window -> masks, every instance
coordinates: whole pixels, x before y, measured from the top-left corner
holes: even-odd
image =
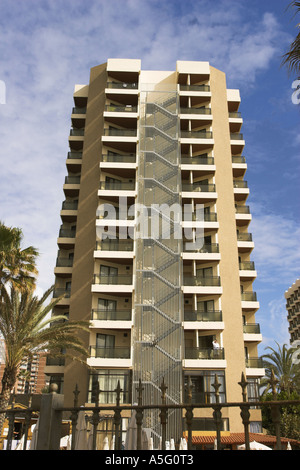
[[[188,380],[190,376],[192,387],[192,403],[203,403],[207,404],[216,402],[215,397],[215,390],[213,386],[215,379],[216,374],[221,385],[219,389],[219,395],[220,403],[224,403],[226,401],[225,380],[225,372],[220,370],[206,370],[208,371],[202,370],[204,371],[191,372],[193,371],[187,371],[185,377],[185,390],[187,390]],[[187,401],[187,393],[184,401]]]
[[[101,369],[92,372],[90,376],[89,385],[88,398],[88,402],[91,403],[96,402],[95,389],[97,382],[99,383],[99,388],[100,392],[99,397],[99,404],[116,404],[116,395],[115,391],[117,387],[119,380],[120,384],[121,392],[120,403],[130,403],[131,398],[130,394],[131,386],[131,374],[129,370],[122,370]]]

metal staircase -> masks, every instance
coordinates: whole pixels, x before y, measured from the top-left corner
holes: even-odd
[[[184,347],[183,343],[182,314],[183,310],[181,289],[182,273],[181,261],[182,241],[178,234],[178,221],[173,211],[162,212],[163,203],[169,207],[180,207],[181,179],[179,163],[180,162],[178,97],[176,90],[167,91],[141,91],[140,114],[139,161],[138,172],[138,203],[148,208],[141,217],[146,217],[151,214],[151,223],[158,223],[154,232],[146,233],[141,232],[136,241],[136,267],[135,308],[133,338],[133,402],[137,399],[136,389],[141,378],[144,389],[144,404],[161,403],[160,385],[163,379],[168,388],[166,393],[167,403],[178,404],[182,401],[182,358]],[[179,439],[182,435],[180,414],[175,410],[169,413],[167,439]],[[157,446],[160,436],[160,421],[158,411],[148,411],[146,415],[146,427],[151,429],[153,438]],[[142,220],[142,226],[149,226],[148,222]]]

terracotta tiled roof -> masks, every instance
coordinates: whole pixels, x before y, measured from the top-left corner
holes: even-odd
[[[228,435],[221,436],[221,444],[231,444],[240,445],[245,443],[245,437],[244,433],[231,433]],[[255,441],[266,445],[271,444],[276,444],[276,436],[266,435],[258,433],[250,433],[249,436],[250,442]],[[192,436],[192,442],[194,445],[199,444],[213,444],[216,437],[211,435],[203,435],[199,436]],[[281,437],[281,443],[287,443],[300,445],[300,441],[292,439]]]

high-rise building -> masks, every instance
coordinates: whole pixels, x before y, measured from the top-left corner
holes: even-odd
[[[185,389],[188,382],[193,384],[193,402],[210,404],[214,399],[213,383],[217,374],[220,385],[220,400],[232,402],[241,401],[241,388],[238,384],[243,371],[247,379],[249,400],[257,398],[257,384],[264,371],[256,348],[262,337],[254,316],[259,306],[252,284],[257,274],[251,256],[254,246],[249,228],[251,215],[247,200],[249,190],[245,176],[247,165],[243,152],[245,143],[241,131],[243,121],[239,111],[240,95],[238,90],[227,89],[225,74],[205,62],[177,61],[175,71],[143,71],[139,60],[108,59],[107,63],[91,68],[89,84],[75,86],[68,154],[66,164],[68,173],[63,188],[65,196],[61,211],[62,224],[59,232],[55,296],[66,293],[52,313],[65,313],[72,320],[91,320],[90,333],[82,334],[91,354],[86,365],[67,359],[64,364],[49,363],[46,369],[52,380],[60,385],[68,405],[73,404],[73,391],[77,382],[82,402],[92,402],[95,382],[100,384],[100,403],[114,403],[116,384],[120,381],[123,403],[136,403],[138,382],[142,381],[144,403],[160,403],[162,380],[167,387],[167,402],[174,404],[186,402]],[[243,432],[239,409],[226,409],[222,413],[223,431]],[[194,433],[204,433],[212,430],[212,414],[203,409],[195,412]],[[178,412],[169,415],[169,437],[179,438],[185,425]],[[154,413],[147,416],[147,425],[155,439],[159,437],[158,416]],[[251,409],[251,430],[259,431],[261,418],[259,410]]]
[[[294,341],[300,340],[300,279],[297,279],[289,288],[285,293],[286,302],[286,306],[288,314],[287,317],[289,326],[288,328],[290,335],[290,341],[291,345]]]

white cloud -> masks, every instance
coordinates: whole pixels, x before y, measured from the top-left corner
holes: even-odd
[[[1,2],[0,52],[2,59],[1,79],[6,82],[7,104],[0,107],[1,170],[0,179],[0,219],[8,224],[23,227],[26,245],[34,245],[41,249],[40,269],[41,283],[46,289],[53,281],[53,271],[57,247],[55,241],[60,224],[59,212],[63,196],[62,187],[65,169],[73,91],[75,83],[88,83],[90,67],[106,61],[108,57],[141,58],[143,68],[174,69],[176,60],[209,60],[211,64],[228,74],[228,82],[243,87],[253,84],[259,72],[268,68],[286,37],[272,12],[259,17],[259,13],[249,21],[247,6],[235,1],[220,1],[216,9],[214,1],[191,2],[128,0],[92,0],[88,2],[64,0],[48,1],[27,0],[15,2]],[[264,237],[272,235],[272,221],[268,220],[265,229],[256,229],[256,256],[263,261]],[[274,258],[280,253],[280,243],[274,237],[268,248]],[[283,261],[290,267],[292,248],[286,249],[289,261]],[[281,240],[287,243],[285,226],[281,230]]]

